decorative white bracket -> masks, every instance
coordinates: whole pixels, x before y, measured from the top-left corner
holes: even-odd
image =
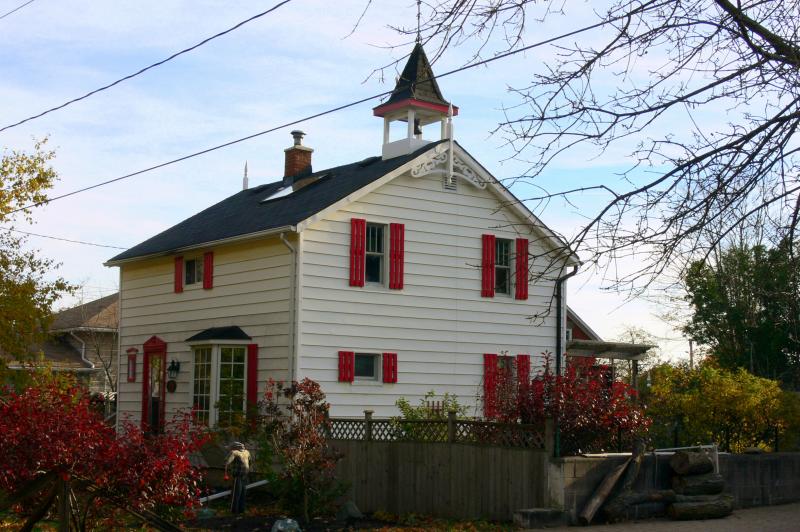
[[[418,178],[430,175],[443,175],[447,174],[446,165],[448,157],[448,152],[446,148],[441,151],[437,149],[432,150],[424,155],[422,159],[412,168],[410,172],[412,177]],[[457,156],[453,156],[453,175],[471,184],[477,188],[482,189],[486,189],[486,183],[470,166]]]

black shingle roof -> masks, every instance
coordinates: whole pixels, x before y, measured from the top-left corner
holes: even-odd
[[[251,337],[246,334],[239,326],[226,326],[224,327],[213,327],[200,332],[186,339],[185,342],[193,342],[211,340],[251,340]]]
[[[408,162],[443,141],[427,145],[410,154],[386,160],[377,157],[313,173],[312,176],[319,176],[318,180],[287,196],[264,202],[263,200],[279,190],[283,185],[282,181],[263,185],[242,191],[202,211],[155,236],[113,257],[109,262],[168,252],[187,247],[286,226],[295,225]]]

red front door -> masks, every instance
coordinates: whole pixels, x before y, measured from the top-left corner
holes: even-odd
[[[164,425],[166,372],[166,342],[153,335],[144,345],[142,392],[141,426],[143,430],[153,433],[162,433]]]

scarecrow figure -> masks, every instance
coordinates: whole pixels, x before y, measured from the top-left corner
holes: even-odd
[[[247,479],[250,468],[250,454],[242,443],[238,442],[233,442],[230,446],[230,451],[226,459],[225,466],[225,478],[228,479],[228,472],[233,478],[233,486],[231,492],[231,512],[235,514],[243,513],[245,509],[245,498]]]

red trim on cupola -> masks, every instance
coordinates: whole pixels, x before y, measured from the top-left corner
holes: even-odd
[[[426,102],[416,99],[411,98],[392,103],[383,104],[373,108],[373,115],[381,117],[391,112],[406,107],[413,107],[441,112],[447,116],[449,109],[447,105],[438,104]],[[457,116],[459,107],[453,105],[453,116]]]

